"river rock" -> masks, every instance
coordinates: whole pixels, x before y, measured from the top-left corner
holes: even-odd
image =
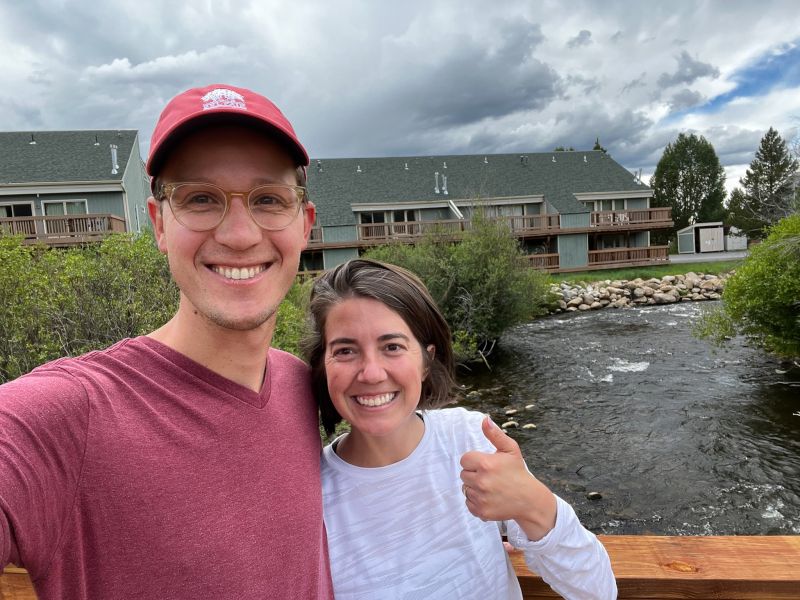
[[[516,428],[520,425],[517,421],[511,420],[502,424],[501,427],[504,429]]]
[[[516,414],[519,411],[516,409],[512,409],[514,408],[505,410],[504,414],[508,416]]]
[[[523,424],[522,429],[535,429],[538,427],[534,424],[532,423],[528,423],[524,425]]]
[[[600,302],[596,301],[590,305],[590,309],[594,310],[602,308],[603,306]]]
[[[635,287],[632,292],[634,297],[638,299],[639,298],[641,298],[645,296],[645,292],[644,288],[640,287]]]
[[[603,499],[602,498],[602,494],[598,492],[590,492],[586,494],[586,498],[594,501]]]
[[[656,304],[668,304],[673,303],[677,301],[676,297],[671,294],[662,293],[658,292],[653,295],[653,299]]]
[[[587,311],[591,309],[590,305],[585,304],[581,304],[578,306],[578,310],[581,311]]]
[[[576,307],[583,303],[583,298],[581,297],[576,297],[567,302],[567,307]]]

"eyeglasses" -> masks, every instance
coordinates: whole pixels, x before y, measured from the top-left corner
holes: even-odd
[[[247,192],[229,192],[210,183],[173,183],[164,185],[160,199],[166,199],[176,219],[185,227],[196,232],[208,231],[217,227],[224,219],[229,209],[234,196],[241,196],[253,221],[263,229],[271,231],[279,231],[289,226],[299,214],[301,206],[306,198],[306,188],[287,184],[269,184],[256,187]]]

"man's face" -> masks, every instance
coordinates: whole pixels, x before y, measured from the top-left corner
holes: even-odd
[[[159,250],[167,255],[172,275],[181,291],[180,313],[189,319],[203,319],[225,329],[252,330],[269,321],[292,284],[298,268],[300,254],[306,244],[314,218],[314,205],[304,205],[296,219],[282,231],[265,231],[252,220],[241,196],[234,196],[228,212],[221,224],[211,231],[197,232],[189,230],[176,220],[167,201],[161,207],[151,199],[149,207]],[[161,183],[198,182],[211,183],[228,191],[245,192],[259,185],[270,183],[297,184],[295,164],[286,150],[261,134],[245,127],[227,126],[205,128],[183,139],[168,156],[159,177]]]

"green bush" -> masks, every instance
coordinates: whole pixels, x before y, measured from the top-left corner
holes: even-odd
[[[431,234],[415,245],[393,244],[376,248],[367,253],[367,257],[400,265],[417,274],[423,281],[440,307],[453,332],[456,352],[460,361],[477,358],[479,349],[498,338],[507,328],[547,312],[548,296],[548,275],[528,267],[517,240],[503,224],[478,215],[472,219],[472,227],[455,242],[444,241],[441,235]]]
[[[179,292],[171,277],[166,259],[157,249],[150,234],[138,235],[122,234],[109,237],[100,244],[70,249],[53,249],[23,245],[21,238],[0,235],[0,383],[13,379],[48,361],[64,356],[74,356],[110,345],[121,339],[146,334],[158,328],[171,318],[177,311]],[[273,345],[297,354],[299,340],[303,326],[307,288],[296,284],[280,307]]]
[[[779,222],[772,228],[766,240],[751,250],[751,254],[726,284],[720,308],[705,315],[696,329],[696,333],[717,343],[736,334],[744,334],[772,353],[787,358],[800,357],[800,215],[794,215]]]

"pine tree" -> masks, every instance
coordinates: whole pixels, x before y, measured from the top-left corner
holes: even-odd
[[[758,235],[768,226],[800,210],[797,200],[798,174],[799,161],[792,157],[785,142],[775,129],[771,127],[764,136],[745,176],[740,181],[744,194],[743,200],[734,213],[736,221],[752,221],[748,233]]]
[[[650,182],[654,192],[652,206],[667,206],[672,208],[672,216],[676,230],[695,222],[720,221],[726,216],[723,201],[725,197],[725,174],[713,147],[703,136],[687,135],[680,133],[675,142],[667,145]]]

